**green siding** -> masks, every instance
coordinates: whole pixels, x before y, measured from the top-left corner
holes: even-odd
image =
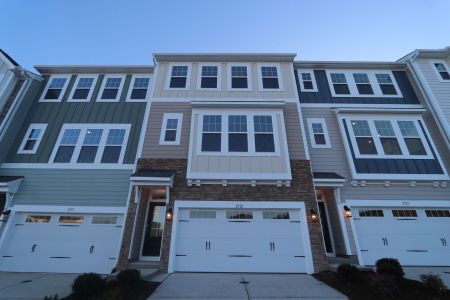
[[[91,170],[69,169],[0,169],[0,175],[4,175],[25,176],[18,191],[13,198],[13,205],[50,205],[73,206],[114,206],[121,207],[126,206],[130,183],[129,180],[132,170]]]
[[[43,102],[38,102],[39,97],[34,97],[35,100],[28,115],[17,122],[16,131],[14,135],[16,138],[10,148],[9,153],[5,162],[12,163],[46,163],[48,162],[63,124],[68,123],[106,123],[131,124],[131,128],[124,158],[124,163],[129,164],[134,164],[139,141],[141,128],[145,112],[146,103],[125,102],[131,78],[130,74],[126,76],[123,90],[119,102],[110,103],[100,102],[96,102],[104,75],[100,75],[98,79],[90,102],[79,103],[73,102],[67,102],[70,92],[73,87],[77,75],[72,75],[67,88],[63,97],[62,102],[55,103]],[[16,154],[25,133],[31,123],[46,123],[48,126],[40,145],[36,154]],[[46,81],[40,91],[39,96],[45,87]]]

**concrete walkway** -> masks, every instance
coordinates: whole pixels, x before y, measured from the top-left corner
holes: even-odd
[[[241,299],[245,300],[252,299],[314,299],[316,300],[347,299],[344,295],[318,281],[311,276],[302,274],[265,274],[233,273],[176,273],[167,277],[149,299],[162,299],[166,300],[175,299]]]
[[[78,274],[65,274],[43,273],[24,273],[4,272],[0,272],[0,299],[11,299],[32,300],[37,299],[41,300],[46,296],[58,294],[59,299],[60,298],[67,296],[71,293],[71,285]]]

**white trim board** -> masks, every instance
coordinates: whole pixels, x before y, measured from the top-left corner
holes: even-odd
[[[58,213],[85,213],[108,214],[122,214],[126,213],[126,207],[98,207],[92,206],[94,207],[82,206],[56,206],[24,205],[15,205],[9,208],[15,212],[35,212]]]
[[[133,170],[135,164],[103,164],[99,165],[93,164],[64,164],[42,163],[4,163],[0,165],[0,169],[75,169],[98,170],[106,169],[117,170]]]

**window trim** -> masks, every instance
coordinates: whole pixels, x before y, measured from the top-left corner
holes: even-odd
[[[90,102],[94,91],[95,89],[98,78],[98,74],[76,74],[77,77],[72,88],[68,99],[67,102],[76,102],[74,103],[81,102]],[[74,94],[77,88],[78,83],[81,78],[93,78],[93,79],[92,85],[89,91],[88,95],[86,99],[73,99]]]
[[[72,76],[72,74],[56,74],[50,76],[42,93],[40,97],[39,102],[51,102],[55,103],[58,102],[62,102],[62,100],[66,91]],[[58,98],[59,99],[46,99],[44,98],[48,90],[53,79],[55,79],[56,78],[65,78],[66,80],[64,85]]]
[[[148,102],[151,97],[152,76],[153,75],[145,74],[132,74],[132,75],[128,89],[127,93],[126,102]],[[145,98],[143,99],[131,99],[131,96],[136,78],[148,78],[149,80],[149,84],[147,88],[147,93]]]
[[[183,113],[164,113],[163,118],[160,135],[159,144],[160,145],[180,145],[181,140],[181,136],[183,117]],[[175,141],[165,141],[165,136],[167,124],[168,119],[178,119],[177,123],[176,136]]]
[[[52,165],[65,166],[71,166],[75,168],[82,168],[86,166],[95,166],[99,168],[103,166],[122,165],[128,144],[128,140],[131,128],[131,124],[88,124],[90,123],[77,124],[65,123],[61,128],[57,139],[53,147],[48,163]],[[77,162],[84,140],[86,129],[101,129],[103,130],[100,142],[98,148],[95,161],[92,163],[79,163]],[[120,155],[117,163],[100,163],[104,152],[105,146],[107,146],[107,137],[110,129],[125,129],[125,133]],[[70,162],[64,163],[54,162],[55,157],[59,148],[64,133],[66,129],[80,129],[81,131],[78,139]]]
[[[166,78],[165,90],[172,91],[178,91],[176,90],[183,91],[188,90],[190,89],[191,81],[192,63],[169,63]],[[172,69],[173,66],[187,66],[188,68],[186,78],[186,84],[184,88],[172,88],[171,89],[170,84]]]
[[[221,82],[222,78],[221,69],[222,64],[220,63],[201,63],[197,64],[197,80],[196,89],[200,91],[216,91],[221,90]],[[202,67],[204,67],[205,66],[212,66],[217,67],[217,87],[215,88],[202,88],[201,86],[202,72]]]
[[[301,92],[318,92],[318,89],[316,80],[313,69],[297,69],[298,71],[298,77],[301,89]],[[305,89],[304,84],[304,82],[301,75],[303,73],[307,73],[311,75],[311,79],[313,87],[313,89]]]
[[[44,124],[32,123],[34,124],[30,124],[28,129],[21,143],[18,151],[16,152],[19,154],[36,154],[43,137],[47,128],[48,124]],[[26,143],[29,139],[28,137],[33,129],[40,129],[41,131],[40,135],[39,136],[36,140],[35,144],[32,150],[25,150],[24,148]]]
[[[307,122],[310,140],[311,147],[314,148],[331,148],[331,145],[329,135],[326,124],[326,122],[325,118],[307,118]],[[318,123],[320,123],[322,126],[324,132],[325,144],[316,144],[314,136],[314,133],[312,125]]]
[[[257,63],[258,73],[259,91],[284,91],[283,80],[281,72],[281,64],[279,63]],[[263,88],[263,84],[262,67],[276,67],[277,69],[277,76],[278,80],[279,88]]]
[[[228,91],[252,91],[253,89],[252,72],[251,67],[252,69],[252,65],[249,63],[240,63],[236,62],[238,63],[228,63],[227,68],[227,87]],[[247,77],[248,87],[246,88],[232,88],[232,67],[241,67],[239,66],[243,66],[247,67]]]
[[[114,73],[110,74],[105,74],[103,78],[101,86],[99,92],[97,96],[96,102],[108,102],[106,103],[120,102],[124,85],[126,78],[127,74],[117,74]],[[115,99],[103,99],[101,98],[105,88],[106,83],[108,78],[121,78],[121,82]]]
[[[329,87],[332,97],[341,97],[372,98],[401,98],[403,97],[402,93],[394,76],[392,70],[378,70],[356,69],[329,69],[325,70]],[[374,94],[359,94],[355,80],[353,76],[354,73],[362,73],[367,74],[368,78]],[[336,94],[333,85],[331,78],[331,73],[340,73],[344,74],[350,93],[348,94]],[[388,74],[390,77],[397,93],[396,95],[385,95],[383,94],[375,74]]]
[[[440,82],[446,83],[450,83],[450,79],[443,79],[440,74],[435,65],[435,63],[439,63],[443,64],[446,69],[446,70],[450,75],[450,68],[446,61],[446,60],[441,59],[443,60],[432,60],[430,61],[432,69],[433,69]]]

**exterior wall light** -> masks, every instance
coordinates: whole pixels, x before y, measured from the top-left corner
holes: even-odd
[[[350,208],[349,207],[345,205],[344,208],[344,216],[348,218],[352,217],[352,213]]]
[[[166,220],[170,221],[171,220],[173,219],[173,210],[172,206],[169,206],[166,212]]]
[[[310,216],[312,221],[315,222],[318,220],[318,216],[315,210],[314,209],[310,209]]]
[[[0,222],[6,222],[10,213],[11,213],[11,210],[6,210],[0,213]]]

